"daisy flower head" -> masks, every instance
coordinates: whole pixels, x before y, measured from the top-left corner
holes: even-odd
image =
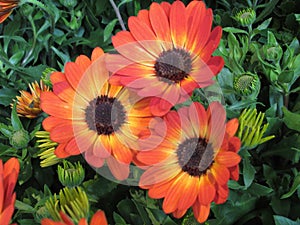
[[[130,170],[129,166],[135,153],[136,141],[142,128],[147,125],[148,117],[150,114],[144,106],[148,104],[143,100],[139,102],[140,97],[121,86],[111,85],[108,82],[109,74],[105,67],[104,60],[106,56],[100,48],[95,48],[90,59],[83,55],[79,56],[74,62],[67,62],[64,73],[60,72],[54,72],[51,76],[51,81],[53,85],[53,92],[47,92],[42,94],[41,99],[41,105],[43,110],[50,116],[43,121],[43,126],[45,130],[50,132],[50,139],[58,143],[55,153],[59,158],[65,158],[74,155],[82,154],[90,165],[97,169],[106,164],[113,176],[112,179],[123,180],[128,177]],[[144,112],[139,112],[141,107]]]
[[[112,37],[112,43],[119,54],[111,54],[107,59],[107,67],[113,74],[110,78],[110,84],[126,86],[136,91],[139,96],[146,97],[151,96],[150,109],[154,115],[161,116],[167,113],[173,105],[185,101],[191,94],[195,88],[200,88],[208,86],[213,83],[213,78],[222,68],[224,64],[222,57],[212,55],[219,43],[222,33],[222,28],[218,26],[211,30],[213,17],[212,10],[206,7],[202,1],[192,1],[186,6],[180,1],[175,1],[171,4],[166,2],[158,3],[152,3],[149,10],[141,10],[137,16],[133,16],[129,18],[128,23],[129,31],[121,31]]]
[[[226,117],[225,110],[219,102],[212,102],[206,110],[200,103],[195,102],[188,107],[183,107],[177,111],[172,111],[168,113],[163,117],[166,127],[166,134],[163,141],[158,147],[145,151],[140,151],[136,157],[138,162],[146,168],[140,179],[140,187],[149,190],[149,196],[156,199],[163,198],[163,210],[167,213],[172,213],[174,217],[179,218],[183,216],[189,208],[193,209],[194,215],[198,222],[202,223],[208,218],[210,210],[210,206],[213,201],[217,204],[224,203],[228,196],[229,190],[227,184],[229,179],[238,180],[239,174],[238,164],[240,161],[240,157],[237,153],[240,148],[241,143],[239,138],[234,137],[238,127],[238,121],[236,118],[225,123]],[[154,129],[160,126],[160,120],[157,125],[153,125],[152,132],[160,136],[159,129]]]

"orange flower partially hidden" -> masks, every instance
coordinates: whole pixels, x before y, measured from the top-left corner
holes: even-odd
[[[43,111],[40,107],[40,96],[42,92],[49,91],[49,87],[43,84],[42,80],[41,80],[39,85],[37,81],[33,82],[29,85],[30,93],[26,91],[20,91],[21,95],[16,97],[17,99],[17,103],[16,107],[18,115],[21,116],[26,117],[31,119],[36,117]]]
[[[62,212],[60,212],[60,215],[62,219],[62,221],[54,221],[50,219],[46,218],[41,220],[41,225],[74,225],[73,221],[65,214]],[[98,210],[94,215],[91,220],[90,225],[108,225],[104,212],[100,210]],[[79,221],[78,225],[88,225],[87,219],[83,218]]]
[[[11,14],[12,10],[18,6],[19,2],[19,0],[1,0],[0,3],[0,23],[1,23]]]
[[[114,74],[110,79],[110,83],[116,85],[122,85],[134,89],[139,95],[144,97],[153,96],[150,104],[151,110],[154,115],[161,116],[168,112],[173,105],[185,101],[191,94],[195,88],[210,86],[213,82],[212,78],[221,70],[224,64],[223,58],[218,56],[212,56],[212,54],[217,47],[221,38],[222,30],[220,25],[211,30],[213,17],[212,10],[206,8],[205,4],[201,1],[192,1],[186,6],[180,1],[175,1],[172,5],[166,2],[159,3],[152,3],[149,10],[141,10],[136,17],[132,16],[128,21],[129,31],[122,31],[116,34],[112,39],[113,45],[120,54],[110,55],[107,59],[107,67]]]
[[[108,84],[109,74],[105,67],[104,60],[105,56],[101,48],[96,48],[92,54],[91,60],[86,56],[82,55],[77,58],[75,63],[71,62],[67,63],[65,67],[65,73],[59,72],[53,73],[50,78],[53,85],[53,92],[43,92],[41,98],[41,108],[51,116],[43,120],[43,126],[45,130],[49,131],[51,140],[59,144],[54,153],[60,158],[64,158],[73,155],[83,154],[88,163],[97,168],[103,167],[105,161],[114,177],[119,180],[123,180],[127,178],[129,174],[129,166],[132,160],[134,153],[133,149],[138,149],[136,145],[140,129],[147,126],[148,118],[151,112],[147,112],[147,104],[143,101],[139,102],[139,96],[132,94],[121,86],[115,86]],[[146,109],[141,113],[139,108]]]
[[[215,102],[210,104],[207,110],[199,103],[195,103],[188,107],[181,107],[178,112],[172,111],[165,115],[163,122],[159,121],[155,124],[153,124],[151,129],[152,133],[161,136],[162,130],[166,130],[163,141],[155,148],[144,151],[140,151],[137,155],[137,159],[142,165],[147,167],[146,171],[142,174],[140,181],[140,188],[149,189],[149,196],[156,199],[164,198],[163,205],[163,210],[167,213],[171,213],[177,218],[182,217],[191,206],[198,222],[202,223],[208,218],[210,210],[210,206],[213,201],[217,204],[224,203],[228,196],[228,189],[227,182],[230,178],[236,180],[239,178],[239,171],[238,164],[240,161],[240,157],[237,153],[241,144],[239,138],[233,136],[238,128],[238,120],[235,119],[225,123],[226,116],[225,111],[220,103]]]
[[[17,180],[20,168],[19,161],[15,158],[10,158],[3,166],[3,163],[1,159],[0,162],[0,224],[2,225],[6,225],[10,224],[10,221],[14,211],[14,206],[16,198],[16,194],[14,190]]]

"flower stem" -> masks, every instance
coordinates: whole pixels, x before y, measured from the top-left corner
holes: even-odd
[[[121,16],[120,12],[118,8],[113,0],[110,0],[110,2],[115,12],[121,26],[122,30],[124,30],[125,32],[126,28],[124,22]]]

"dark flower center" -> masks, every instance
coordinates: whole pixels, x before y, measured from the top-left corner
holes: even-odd
[[[178,146],[177,151],[177,155],[179,164],[184,172],[187,172],[189,175],[194,176],[199,176],[205,173],[208,168],[212,165],[214,158],[214,152],[212,148],[211,144],[207,144],[206,140],[199,138],[191,138],[186,140]]]
[[[191,57],[189,53],[182,49],[178,49],[174,48],[176,49],[172,49],[165,51],[163,51],[159,56],[154,66],[156,73],[157,76],[163,81],[169,83],[177,83],[188,77],[188,75],[191,71],[192,65],[192,61]]]
[[[90,102],[85,111],[86,121],[90,129],[96,131],[99,135],[104,134],[102,135],[107,135],[111,134],[116,131],[124,124],[125,120],[125,111],[123,105],[115,98],[111,98],[105,95],[101,95],[96,98]]]

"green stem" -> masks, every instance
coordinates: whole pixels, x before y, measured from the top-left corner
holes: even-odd
[[[28,18],[32,27],[33,35],[33,41],[32,46],[30,50],[27,54],[25,58],[24,58],[22,62],[22,66],[25,66],[27,62],[31,56],[34,50],[36,45],[37,35],[36,28],[32,17],[30,14],[29,18]]]
[[[34,0],[21,0],[19,5],[26,4],[30,3],[37,6],[42,9],[46,12],[49,13],[49,9],[42,3],[40,1]]]
[[[110,0],[110,2],[115,12],[121,26],[122,30],[124,30],[125,32],[126,28],[125,26],[119,10],[114,1],[112,0]]]

